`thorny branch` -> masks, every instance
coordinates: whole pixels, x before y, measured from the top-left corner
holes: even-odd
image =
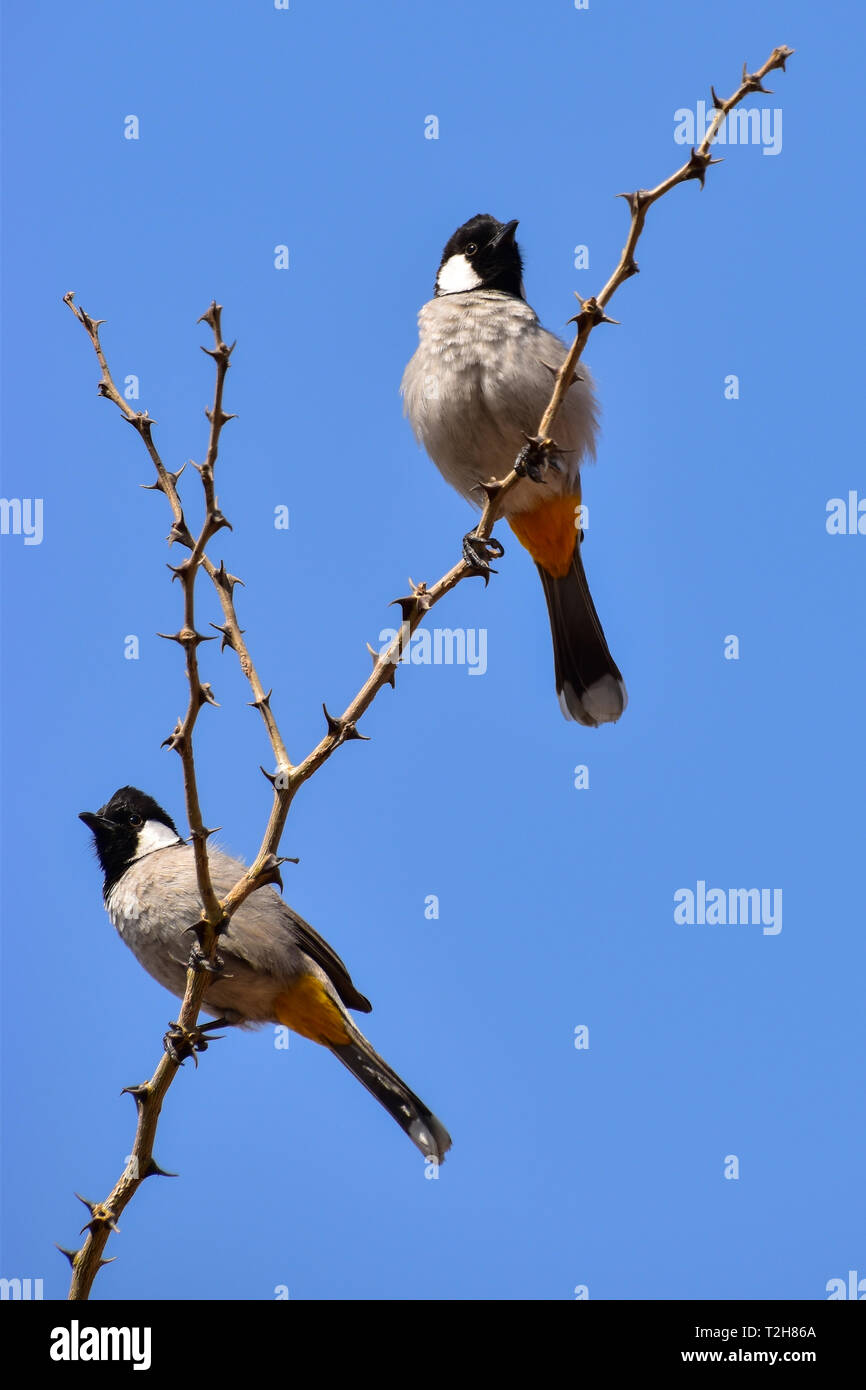
[[[599,294],[580,301],[581,311],[575,318],[577,333],[569,352],[556,376],[553,393],[534,438],[528,442],[539,456],[556,447],[550,432],[567,391],[575,378],[575,369],[593,329],[601,323],[617,323],[605,314],[605,308],[621,284],[640,270],[633,256],[650,207],[679,184],[696,178],[703,189],[707,168],[723,160],[710,158],[711,144],[727,114],[749,94],[755,92],[771,94],[763,85],[763,78],[774,69],[785,70],[786,61],[795,51],[782,44],[775,48],[763,65],[750,75],[744,62],[741,86],[725,101],[721,101],[711,86],[712,99],[716,114],[703,140],[681,167],[653,189],[620,194],[629,204],[631,219],[628,236],[617,266]],[[523,470],[517,466],[502,480],[489,484],[486,489],[487,501],[474,534],[481,542],[489,540],[503,500],[523,475]]]
[[[216,703],[209,684],[201,681],[197,656],[199,644],[210,639],[197,631],[195,621],[195,584],[200,566],[205,568],[219,595],[224,616],[223,643],[235,649],[263,715],[278,763],[285,759],[283,744],[237,621],[232,594],[238,580],[221,566],[217,570],[205,554],[209,539],[229,524],[217,505],[214,478],[221,429],[230,417],[222,408],[223,387],[232,349],[222,341],[220,307],[213,303],[202,318],[214,331],[215,349],[205,349],[217,364],[214,403],[207,412],[210,432],[205,462],[199,467],[205,499],[205,516],[200,533],[194,541],[186,523],[177,491],[178,474],[167,471],[152,438],[153,422],[146,413],[135,413],[116,389],[99,340],[99,323],[74,304],[71,293],[64,298],[89,335],[102,370],[99,393],[114,401],[142,437],[157,471],[157,482],[149,486],[166,494],[174,516],[169,540],[186,548],[190,554],[171,571],[183,588],[183,625],[176,634],[159,634],[177,642],[185,651],[189,696],[187,712],[164,743],[179,753],[182,762],[187,815],[193,844],[203,916],[191,928],[198,940],[191,953],[186,988],[178,1019],[167,1035],[165,1052],[151,1080],[127,1089],[137,1101],[138,1123],[132,1153],[123,1172],[105,1202],[92,1203],[82,1198],[90,1213],[87,1237],[79,1251],[65,1251],[73,1268],[69,1299],[86,1299],[103,1260],[102,1253],[120,1215],[145,1177],[163,1172],[152,1157],[157,1123],[164,1097],[185,1057],[207,1049],[207,1031],[217,1025],[197,1026],[198,1015],[211,975],[220,969],[217,943],[233,912],[248,893],[268,883],[280,883],[279,862],[273,855],[260,865],[256,875],[230,903],[220,903],[211,882],[205,841],[213,832],[204,825],[199,801],[192,734],[202,705]]]
[[[137,1102],[138,1122],[132,1155],[126,1169],[103,1204],[83,1200],[90,1213],[87,1237],[80,1251],[65,1250],[74,1270],[69,1299],[86,1299],[103,1260],[102,1254],[118,1218],[145,1177],[163,1173],[152,1156],[161,1104],[184,1056],[206,1048],[207,1040],[195,1025],[211,972],[219,968],[216,944],[230,917],[250,894],[269,883],[280,883],[278,850],[293,796],[344,742],[363,738],[356,725],[385,684],[395,685],[396,668],[423,616],[463,580],[481,572],[469,558],[464,558],[431,586],[410,583],[412,593],[394,601],[403,613],[399,631],[387,649],[378,653],[370,648],[374,669],[341,715],[334,718],[325,707],[327,730],[320,742],[296,765],[291,762],[265,690],[246,645],[235,610],[234,587],[242,581],[211,561],[205,549],[215,534],[229,524],[217,505],[214,476],[222,427],[232,416],[223,412],[223,390],[232,350],[221,335],[221,307],[213,302],[202,318],[214,332],[214,349],[204,349],[216,363],[214,402],[206,412],[211,428],[205,460],[199,468],[205,499],[205,520],[195,541],[187,526],[176,485],[183,470],[167,470],[152,439],[153,421],[146,412],[135,412],[114,384],[98,335],[102,320],[92,319],[68,294],[63,298],[89,335],[102,372],[98,393],[113,401],[141,437],[158,476],[149,487],[166,495],[174,520],[168,540],[188,548],[190,555],[171,571],[183,586],[184,622],[179,632],[168,636],[184,647],[190,696],[186,714],[165,742],[181,754],[187,808],[203,910],[195,929],[200,945],[193,949],[184,1000],[172,1038],[182,1049],[169,1045],[150,1081],[128,1089]],[[215,587],[224,618],[221,647],[234,649],[252,691],[273,751],[277,772],[266,773],[275,794],[261,847],[245,875],[221,902],[215,895],[209,874],[205,841],[213,831],[205,828],[198,800],[192,739],[197,714],[204,703],[216,704],[208,683],[201,683],[196,649],[206,638],[195,629],[194,588],[199,568],[203,568]],[[782,44],[754,74],[744,65],[740,87],[724,102],[710,88],[716,114],[703,140],[681,167],[653,189],[624,194],[631,213],[629,232],[618,263],[599,295],[580,301],[575,340],[555,377],[551,398],[528,448],[539,461],[556,448],[551,431],[591,332],[601,323],[615,323],[604,310],[618,288],[639,271],[634,255],[650,207],[677,185],[697,178],[702,188],[708,167],[721,161],[710,156],[712,142],[727,114],[751,92],[768,93],[762,78],[775,69],[783,70],[793,50]],[[486,501],[473,535],[475,542],[489,546],[502,501],[528,471],[522,457],[505,478],[485,484]]]

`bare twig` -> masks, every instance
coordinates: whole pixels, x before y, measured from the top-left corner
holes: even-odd
[[[146,412],[135,412],[117,389],[107,364],[99,338],[99,328],[105,320],[94,320],[79,306],[75,304],[73,293],[67,293],[63,299],[87,332],[102,370],[102,377],[98,389],[99,394],[113,401],[142,436],[157,473],[157,482],[142,485],[144,489],[164,492],[172,511],[173,524],[168,540],[193,548],[194,541],[187,527],[177,488],[184,467],[173,473],[166,468],[152,439],[152,427],[155,423]],[[226,624],[216,629],[222,633],[222,648],[228,645],[236,652],[241,668],[251,687],[254,697],[252,704],[261,713],[274,753],[278,770],[282,772],[289,764],[288,754],[268,704],[268,697],[243,637],[234,607],[233,594],[235,586],[244,582],[226,571],[223,564],[218,569],[204,553],[201,557],[201,565],[215,586]],[[219,408],[221,412],[222,397],[220,385]],[[210,308],[200,321],[207,321]],[[210,460],[212,468],[216,455]],[[211,306],[219,311],[222,306]]]
[[[220,307],[213,303],[203,318],[214,331],[215,349],[207,350],[217,363],[214,405],[207,412],[211,427],[206,459],[200,468],[207,510],[199,537],[193,542],[185,522],[176,486],[179,475],[166,470],[153,442],[149,416],[132,411],[116,389],[99,341],[99,321],[93,320],[66,295],[65,300],[89,334],[102,369],[100,393],[113,400],[142,436],[158,473],[155,488],[166,493],[175,519],[169,539],[190,548],[189,556],[171,571],[183,586],[184,622],[177,634],[161,634],[183,646],[190,694],[187,711],[165,743],[179,753],[182,761],[187,813],[193,845],[202,915],[191,927],[198,935],[198,946],[193,948],[180,1013],[170,1033],[171,1042],[150,1081],[128,1089],[137,1101],[138,1124],[132,1152],[126,1167],[105,1202],[92,1203],[82,1198],[90,1213],[87,1238],[79,1251],[66,1251],[73,1270],[69,1299],[86,1299],[99,1269],[106,1262],[101,1256],[118,1217],[146,1177],[162,1172],[152,1156],[160,1105],[184,1057],[207,1048],[206,1029],[197,1028],[198,1014],[212,973],[219,969],[217,946],[219,936],[242,897],[226,910],[213,889],[205,844],[212,831],[205,827],[200,810],[193,747],[193,732],[199,711],[205,703],[215,704],[209,684],[200,679],[197,650],[202,641],[215,640],[197,632],[195,622],[195,583],[200,564],[206,567],[220,595],[226,620],[222,642],[246,654],[231,595],[237,580],[221,566],[218,572],[206,558],[205,547],[214,534],[229,524],[217,506],[214,478],[221,429],[230,417],[221,409],[224,382],[232,349],[221,340]],[[276,860],[260,867],[255,887],[279,881],[279,864]],[[247,653],[246,673],[255,691],[258,678]],[[276,731],[275,753],[283,744],[270,714],[266,723]]]
[[[191,554],[172,572],[184,589],[184,625],[172,638],[184,647],[190,696],[187,713],[166,742],[182,755],[185,791],[203,909],[197,928],[203,949],[191,964],[177,1028],[199,1051],[208,1045],[195,1024],[214,964],[219,933],[245,898],[266,884],[279,882],[279,844],[295,792],[346,742],[362,737],[356,725],[385,684],[394,685],[396,669],[424,615],[460,582],[479,572],[464,558],[431,586],[412,584],[410,594],[395,601],[403,612],[399,631],[385,651],[373,654],[373,670],[339,718],[326,712],[327,732],[310,753],[295,766],[291,761],[239,625],[233,595],[239,579],[211,562],[205,549],[212,536],[229,524],[217,505],[214,475],[222,427],[231,417],[222,410],[223,389],[232,349],[221,340],[221,307],[213,303],[202,318],[213,330],[215,346],[207,350],[217,365],[207,454],[200,469],[205,497],[206,517],[196,541],[188,530],[177,488],[180,473],[167,471],[151,437],[154,423],[146,412],[135,412],[116,388],[99,339],[100,320],[94,320],[75,303],[71,292],[64,299],[89,335],[102,372],[98,393],[112,400],[141,436],[156,470],[157,481],[149,487],[165,494],[174,516],[169,541],[183,545]],[[205,638],[195,630],[194,586],[199,567],[203,568],[216,588],[223,615],[222,644],[235,650],[264,723],[276,763],[276,774],[265,773],[275,790],[270,816],[259,851],[247,872],[222,901],[216,897],[208,874],[205,829],[198,801],[191,735],[202,704],[214,703],[210,687],[200,680],[196,649]],[[619,286],[639,270],[633,256],[650,206],[679,184],[696,178],[703,187],[707,168],[720,161],[710,158],[710,145],[726,115],[750,92],[766,92],[762,80],[772,69],[783,69],[793,50],[781,45],[753,75],[744,66],[741,86],[724,102],[712,92],[716,114],[703,140],[683,166],[653,189],[624,194],[632,214],[628,236],[617,266],[599,294],[581,302],[575,339],[555,379],[553,390],[533,443],[542,449],[552,446],[551,431],[591,332],[599,323],[614,322],[604,311]],[[161,1103],[177,1071],[178,1059],[166,1051],[150,1081],[129,1089],[138,1106],[138,1123],[131,1161],[104,1203],[84,1202],[90,1213],[87,1238],[80,1251],[65,1251],[74,1269],[69,1298],[86,1298],[103,1260],[102,1253],[118,1217],[146,1176],[162,1173],[152,1155]],[[503,479],[486,484],[486,501],[474,535],[480,543],[489,541],[503,501],[524,474],[517,466]]]

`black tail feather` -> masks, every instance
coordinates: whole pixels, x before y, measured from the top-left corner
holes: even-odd
[[[553,642],[556,684],[561,709],[565,717],[591,727],[618,720],[627,705],[627,694],[621,674],[610,653],[588,586],[578,541],[569,571],[561,578],[554,577],[537,564],[547,603]]]
[[[442,1162],[451,1144],[451,1137],[438,1119],[374,1050],[362,1035],[358,1034],[358,1040],[345,1045],[331,1045],[330,1050],[381,1104],[396,1121],[426,1158]]]

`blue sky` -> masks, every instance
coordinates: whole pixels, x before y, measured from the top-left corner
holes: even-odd
[[[284,841],[287,898],[335,945],[374,1004],[369,1037],[450,1128],[455,1146],[436,1182],[393,1122],[328,1054],[299,1038],[278,1052],[269,1032],[230,1035],[176,1081],[163,1113],[155,1156],[179,1178],[148,1182],[125,1213],[96,1297],[387,1298],[598,1298],[825,1298],[827,1280],[866,1270],[863,1216],[862,1019],[863,535],[827,533],[828,501],[866,493],[860,438],[860,198],[849,157],[860,116],[858,20],[840,3],[619,4],[397,3],[101,4],[10,6],[5,15],[4,498],[43,499],[42,543],[0,538],[4,573],[3,1276],[43,1277],[46,1296],[63,1297],[69,1271],[52,1244],[72,1245],[84,1214],[72,1192],[103,1198],[129,1153],[135,1114],[119,1090],[151,1073],[175,1002],[141,971],[102,914],[99,874],[77,815],[132,781],[182,817],[180,760],[159,746],[187,699],[179,650],[153,635],[178,626],[180,597],[166,570],[169,517],[139,439],[96,394],[97,365],[62,293],[107,321],[102,337],[118,380],[135,375],[168,467],[203,456],[212,377],[197,318],[215,295],[235,349],[217,491],[233,526],[211,549],[245,580],[238,612],[292,755],[302,757],[368,674],[365,644],[394,622],[388,601],[453,564],[472,514],[414,445],[397,392],[445,239],[476,211],[520,219],[529,301],[557,332],[615,264],[628,222],[618,191],[655,184],[683,160],[674,113],[732,88],[780,42],[798,51],[761,103],[782,114],[780,150],[730,146],[703,191],[686,185],[652,210],[631,279],[587,353],[604,407],[599,463],[584,474],[587,573],[631,702],[620,724],[595,731],[565,724],[557,711],[543,598],[529,559],[513,539],[490,587],[467,581],[437,609],[431,625],[486,631],[487,672],[440,664],[405,667],[362,723],[372,742],[344,747],[296,799]],[[268,747],[233,657],[211,645],[201,655],[221,708],[202,712],[197,743],[203,809],[228,849],[251,857],[266,825]],[[674,922],[674,893],[696,886],[782,890],[782,930]],[[193,474],[183,481],[192,520],[200,510]],[[219,617],[203,587],[202,618]]]

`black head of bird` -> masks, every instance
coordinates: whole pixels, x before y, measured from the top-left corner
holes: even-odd
[[[105,877],[105,892],[109,891],[131,862],[152,850],[178,841],[180,836],[172,819],[152,797],[134,787],[126,786],[118,790],[98,812],[83,812],[78,816],[93,833],[96,852]]]
[[[456,230],[444,247],[436,283],[436,295],[464,292],[480,288],[496,290],[522,298],[522,257],[515,238],[517,219],[503,224],[489,214],[478,214]]]

